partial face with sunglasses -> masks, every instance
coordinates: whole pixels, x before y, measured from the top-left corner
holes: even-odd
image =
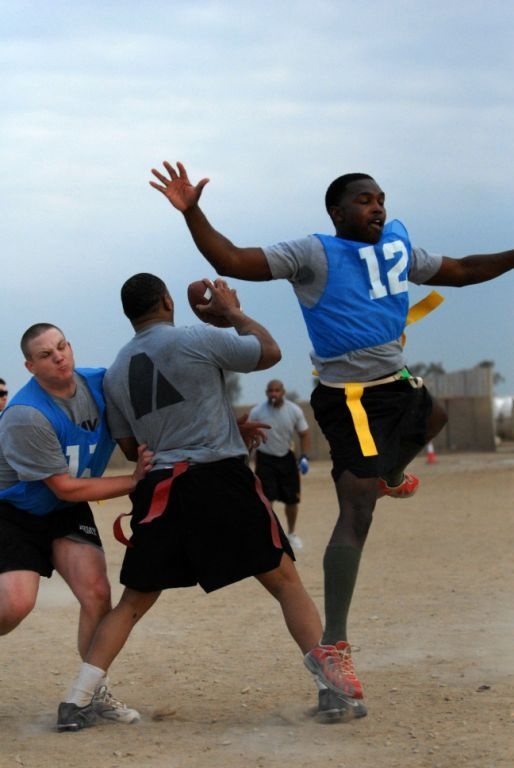
[[[0,379],[0,413],[4,409],[7,403],[8,393],[6,382],[2,379]]]

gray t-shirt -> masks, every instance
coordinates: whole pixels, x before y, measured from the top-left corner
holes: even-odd
[[[258,451],[265,454],[275,456],[285,456],[291,448],[294,434],[307,431],[308,425],[302,410],[298,405],[285,398],[279,407],[271,405],[268,400],[250,410],[249,420],[261,421],[270,425],[271,429],[266,431],[267,440],[259,446]]]
[[[273,279],[287,279],[292,285],[299,302],[308,308],[314,306],[323,294],[327,278],[328,267],[326,255],[321,241],[314,234],[300,239],[279,243],[263,248]],[[332,382],[353,382],[366,381],[380,378],[402,368],[405,364],[401,339],[378,346],[356,350],[334,358],[320,358],[312,349],[311,359],[320,379]],[[441,266],[442,255],[430,254],[425,249],[414,247],[412,251],[412,258],[408,279],[417,284],[422,284],[432,277]]]
[[[0,489],[4,489],[20,481],[32,481],[41,480],[54,475],[68,473],[68,464],[54,429],[49,421],[38,409],[23,405],[11,405],[0,417]],[[83,377],[74,373],[77,388],[73,397],[69,398],[53,397],[54,402],[62,408],[73,423],[92,430],[96,428],[99,417],[97,406]]]
[[[203,463],[248,454],[241,436],[225,389],[223,369],[245,373],[255,370],[261,355],[260,341],[254,335],[240,336],[228,329],[219,329],[206,324],[177,328],[163,321],[139,332],[120,352],[103,379],[109,425],[114,439],[134,437],[139,444],[146,443],[155,454],[154,468],[168,467],[181,460]]]

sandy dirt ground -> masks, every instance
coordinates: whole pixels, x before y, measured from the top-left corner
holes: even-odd
[[[141,723],[129,726],[105,723],[72,735],[55,731],[56,709],[79,665],[75,646],[76,604],[58,577],[43,581],[36,610],[14,633],[1,639],[0,768],[135,768],[309,768],[319,766],[329,768],[511,768],[514,764],[514,565],[514,449],[504,449],[495,454],[439,456],[434,466],[419,457],[413,465],[423,482],[417,496],[408,501],[380,500],[363,560],[351,615],[351,638],[356,648],[356,667],[364,686],[368,717],[346,724],[320,725],[308,713],[317,700],[316,691],[297,648],[286,632],[278,607],[253,578],[206,597],[198,588],[165,593],[138,627],[111,671],[114,693],[142,711]],[[304,481],[299,529],[305,543],[296,560],[303,579],[322,612],[322,555],[337,512],[327,463],[315,463]],[[111,538],[112,519],[128,505],[125,500],[101,504],[97,516],[105,543],[115,599],[121,594],[117,578],[124,548]]]

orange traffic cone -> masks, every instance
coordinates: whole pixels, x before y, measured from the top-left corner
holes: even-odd
[[[436,454],[433,443],[430,441],[427,445],[426,449],[427,451],[427,456],[426,463],[428,464],[432,464],[436,463]]]

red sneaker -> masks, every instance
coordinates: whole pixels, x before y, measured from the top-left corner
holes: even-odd
[[[419,479],[411,473],[405,472],[403,480],[400,485],[391,487],[381,478],[379,478],[378,493],[377,498],[381,498],[385,496],[401,499],[409,498],[415,494],[419,485]]]
[[[345,641],[338,641],[335,646],[341,660],[343,671],[347,678],[352,681],[355,691],[353,698],[362,699],[363,697],[363,691],[361,683],[357,677],[356,674],[351,651],[351,647],[349,643]]]
[[[304,663],[311,673],[318,677],[320,681],[333,691],[347,697],[358,699],[362,699],[363,693],[361,684],[356,676],[351,655],[350,645],[344,641],[340,641],[335,645],[319,645],[312,649],[304,658]]]

